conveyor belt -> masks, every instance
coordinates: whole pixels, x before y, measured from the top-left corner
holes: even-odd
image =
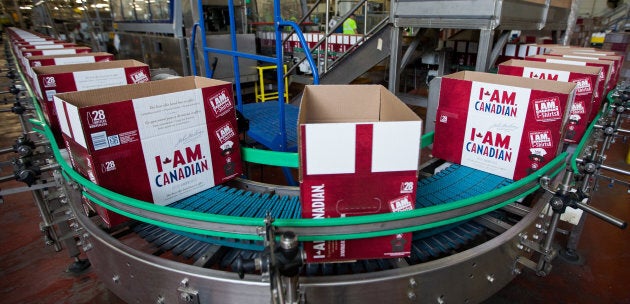
[[[250,120],[249,130],[247,133],[250,138],[272,150],[277,151],[280,146],[278,111],[279,111],[278,101],[268,101],[266,102],[243,104],[243,115]],[[287,141],[287,151],[292,152],[297,151],[297,118],[299,110],[298,107],[289,104],[285,104],[285,121]]]
[[[214,214],[263,218],[269,212],[272,217],[280,219],[299,218],[301,213],[299,198],[265,193],[256,193],[226,186],[217,186],[172,204],[169,207]],[[470,197],[508,185],[511,180],[459,165],[451,165],[433,176],[419,181],[416,207],[420,208],[442,204]],[[194,258],[206,252],[211,244],[231,247],[223,255],[220,268],[230,266],[238,255],[253,256],[263,249],[263,245],[259,242],[217,238],[175,231],[170,231],[147,224],[139,224],[135,229],[139,235],[163,250],[170,250],[177,255],[181,255],[185,258]],[[412,249],[412,256],[408,259],[410,263],[423,262],[443,256],[475,239],[484,232],[485,227],[470,221],[414,233]],[[390,269],[395,267],[390,260],[369,260],[354,263],[314,264],[306,266],[306,275],[341,274]]]

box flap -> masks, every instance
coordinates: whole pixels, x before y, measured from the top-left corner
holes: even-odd
[[[492,83],[517,87],[533,89],[564,94],[568,94],[572,92],[576,85],[573,83],[544,80],[519,77],[520,76],[503,75],[499,75],[488,73],[467,71],[463,71],[448,75],[442,77],[446,78]]]
[[[573,72],[586,74],[599,75],[602,69],[601,67],[585,66],[579,66],[560,64],[537,61],[519,60],[513,59],[499,64],[505,66],[530,67],[544,69],[563,71]]]
[[[92,63],[81,64],[61,65],[47,66],[41,67],[34,67],[33,70],[35,73],[40,75],[51,74],[70,73],[74,72],[117,68],[136,67],[149,66],[141,62],[134,60],[115,60],[115,61]]]
[[[301,103],[298,123],[323,123],[346,122],[363,122],[378,121],[379,117],[380,100],[380,91],[379,86],[375,85],[307,85],[304,90]]]
[[[56,96],[61,99],[80,108],[90,106],[129,100],[146,97],[171,93],[175,92],[219,85],[230,84],[229,82],[194,76],[187,76],[189,77],[176,78],[149,82],[137,84],[132,84],[91,90],[57,94]]]
[[[33,56],[26,58],[30,61],[42,60],[60,58],[77,57],[92,56],[96,57],[97,56],[113,56],[112,54],[104,52],[95,52],[93,53],[85,53],[71,54],[49,55],[43,55]]]

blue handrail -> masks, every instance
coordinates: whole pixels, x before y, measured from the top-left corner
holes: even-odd
[[[285,88],[284,83],[284,64],[282,46],[282,27],[289,26],[294,29],[303,48],[308,50],[308,46],[302,32],[298,25],[294,22],[282,20],[280,9],[280,0],[274,0],[274,23],[276,39],[276,57],[265,56],[243,52],[239,52],[237,42],[236,36],[234,4],[234,0],[228,0],[228,7],[230,22],[230,28],[231,50],[212,48],[208,47],[202,7],[202,0],[197,0],[199,21],[193,25],[191,48],[191,62],[193,75],[197,75],[196,60],[194,53],[195,45],[196,27],[200,27],[200,33],[202,37],[202,47],[203,51],[205,72],[206,76],[211,78],[214,72],[210,68],[208,57],[210,53],[214,53],[232,56],[233,62],[234,78],[237,102],[237,109],[242,112],[243,106],[240,79],[239,57],[243,58],[272,63],[276,65],[278,89],[279,92],[284,92]],[[280,151],[286,151],[287,147],[286,124],[285,126],[284,94],[278,94],[279,99],[278,103],[279,109],[279,134],[281,138],[281,142]],[[306,52],[306,59],[310,66],[313,73],[313,84],[319,84],[319,74],[311,54]]]

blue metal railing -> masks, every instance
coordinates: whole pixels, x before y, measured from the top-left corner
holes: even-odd
[[[194,75],[197,75],[195,52],[196,29],[199,28],[201,36],[205,73],[207,77],[212,78],[214,71],[210,68],[209,59],[209,53],[214,53],[232,56],[233,61],[235,92],[237,100],[237,109],[242,112],[243,106],[240,78],[239,58],[243,58],[272,63],[276,65],[278,89],[279,93],[285,91],[284,80],[282,37],[282,28],[286,26],[291,26],[297,35],[301,45],[305,49],[309,49],[301,29],[295,22],[282,20],[280,9],[280,0],[274,0],[274,26],[276,38],[276,57],[265,56],[238,51],[235,23],[234,0],[228,0],[230,24],[230,28],[231,50],[220,49],[208,47],[202,7],[202,0],[197,0],[197,9],[199,13],[199,21],[193,25],[192,39],[190,51],[192,70]],[[279,94],[278,110],[279,128],[279,133],[281,140],[280,151],[287,151],[287,141],[285,119],[285,102],[283,94]],[[313,84],[319,84],[319,74],[316,66],[310,53],[306,53],[306,58],[313,72]]]

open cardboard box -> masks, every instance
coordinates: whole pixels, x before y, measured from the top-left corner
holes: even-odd
[[[576,84],[477,72],[464,71],[442,77],[435,129],[435,139],[432,152],[435,157],[511,179],[518,180],[532,173],[554,158],[562,149],[561,144],[564,137],[564,127],[568,119],[574,97]]]
[[[300,193],[302,208],[302,217],[316,219],[385,213],[411,210],[415,208],[415,200],[422,120],[393,94],[380,85],[320,85],[305,87],[301,102],[299,115]],[[307,242],[304,246],[308,262],[327,262],[363,259],[404,257],[410,254],[411,233],[364,239],[317,242]]]
[[[121,194],[160,205],[166,205],[236,177],[242,173],[237,124],[231,83],[200,77],[184,77],[136,84],[54,95],[55,105],[59,115],[61,127],[73,168],[97,184]]]
[[[572,82],[576,84],[576,93],[572,108],[570,113],[569,122],[565,136],[564,141],[570,143],[576,143],[580,141],[588,125],[594,98],[601,98],[596,95],[599,78],[602,68],[549,63],[545,62],[518,60],[510,60],[500,64],[498,68],[498,73],[506,75],[520,76],[530,78],[568,82]]]

